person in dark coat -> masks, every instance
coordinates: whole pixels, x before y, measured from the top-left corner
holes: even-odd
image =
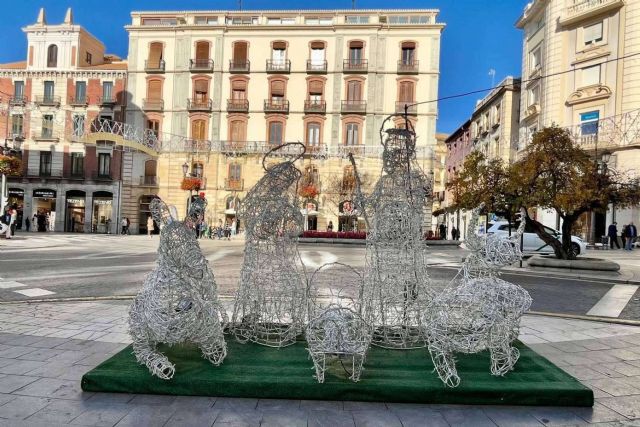
[[[457,240],[457,230],[455,226],[456,225],[453,225],[451,231],[451,236],[452,240]]]
[[[613,249],[614,243],[619,250],[620,246],[617,240],[617,222],[613,222],[613,223],[609,225],[607,235],[609,239],[610,249]]]
[[[446,227],[444,223],[441,223],[439,227],[439,232],[441,241],[442,240],[446,240]]]
[[[637,229],[633,222],[629,222],[631,223],[627,225],[626,240],[625,249],[630,251],[632,250],[632,246],[637,236]]]
[[[25,220],[25,228],[26,232],[29,232],[30,230],[31,222],[29,218],[27,217]]]

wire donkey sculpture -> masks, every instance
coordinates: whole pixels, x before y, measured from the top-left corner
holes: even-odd
[[[237,216],[245,222],[245,251],[233,313],[231,329],[237,340],[244,343],[250,341],[266,346],[281,347],[293,344],[302,332],[306,313],[306,278],[297,245],[298,236],[302,232],[304,219],[300,211],[295,190],[302,173],[293,163],[302,157],[306,147],[299,143],[289,143],[275,147],[264,155],[262,162],[265,174],[248,193]],[[264,161],[272,155],[285,155],[293,158],[268,167]]]
[[[474,210],[468,227],[466,245],[471,252],[466,259],[459,273],[452,281],[433,301],[426,312],[423,320],[429,351],[437,373],[441,380],[449,387],[457,387],[461,381],[457,373],[454,352],[475,353],[488,349],[491,357],[490,371],[493,375],[502,376],[511,371],[519,358],[519,350],[511,344],[518,336],[521,316],[530,308],[532,300],[527,291],[518,285],[507,282],[499,278],[500,269],[521,259],[520,239],[524,231],[526,216],[522,209],[520,215],[520,224],[515,234],[508,239],[492,234],[477,235],[475,231],[482,205]]]
[[[139,363],[146,365],[152,374],[166,380],[171,379],[175,372],[175,366],[156,348],[159,343],[171,345],[191,341],[201,349],[203,357],[215,365],[221,364],[225,358],[227,350],[223,334],[224,325],[227,321],[227,314],[218,299],[217,288],[213,273],[201,251],[195,236],[194,229],[202,220],[206,209],[206,200],[198,198],[191,203],[187,218],[183,221],[178,221],[173,210],[158,198],[151,200],[150,209],[153,218],[161,227],[157,266],[146,278],[143,287],[134,300],[129,310],[129,332],[132,338],[133,351]]]

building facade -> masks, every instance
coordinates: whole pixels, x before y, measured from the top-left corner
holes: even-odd
[[[344,182],[353,172],[346,153],[355,154],[360,172],[374,182],[380,174],[380,128],[387,115],[404,112],[408,104],[408,116],[418,135],[418,161],[428,174],[433,168],[437,103],[411,105],[418,101],[437,99],[440,41],[443,24],[437,22],[438,10],[291,10],[272,11],[133,12],[129,31],[129,92],[131,96],[126,118],[128,125],[144,129],[164,140],[180,140],[183,145],[162,151],[158,159],[158,194],[184,213],[193,191],[204,193],[209,202],[207,221],[215,225],[234,220],[238,206],[248,191],[262,176],[261,158],[269,149],[285,142],[302,142],[307,150],[299,165],[308,192],[301,205],[309,229],[325,229],[330,220],[336,230],[351,225],[341,199],[335,195],[335,180]],[[404,119],[396,117],[396,125],[403,125]]]
[[[28,42],[26,61],[0,65],[0,108],[7,113],[0,122],[0,131],[5,139],[5,145],[21,153],[23,170],[21,176],[8,179],[9,204],[17,204],[19,213],[18,228],[25,228],[25,219],[40,214],[44,220],[39,225],[50,231],[91,232],[105,233],[116,232],[122,182],[122,171],[125,160],[122,151],[109,141],[87,141],[87,134],[90,128],[97,123],[110,120],[123,121],[126,103],[126,63],[114,56],[106,54],[104,45],[79,25],[74,24],[71,8],[67,12],[62,24],[47,24],[45,11],[41,9],[36,22],[23,28]]]
[[[593,154],[594,162],[602,162],[602,154],[605,150],[612,156],[606,165],[609,170],[627,171],[634,174],[640,164],[640,61],[636,55],[640,54],[640,2],[629,0],[534,0],[526,8],[515,25],[523,31],[522,70],[522,94],[521,98],[519,152],[525,148],[533,133],[541,128],[555,124],[568,129],[581,146]],[[585,214],[574,233],[590,241],[599,240],[606,232],[606,226],[614,221],[623,224],[640,219],[638,208],[618,210],[611,206],[606,215],[597,213]],[[538,211],[537,218],[551,227],[559,227],[559,220],[553,212]]]

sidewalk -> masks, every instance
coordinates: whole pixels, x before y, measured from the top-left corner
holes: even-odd
[[[57,426],[61,425],[126,426],[376,426],[433,426],[594,425],[640,425],[640,327],[535,316],[524,316],[521,340],[593,389],[597,401],[593,408],[574,408],[426,405],[380,403],[304,401],[87,393],[80,391],[80,379],[83,374],[126,346],[130,341],[126,331],[127,301],[93,303],[0,304],[0,426]]]

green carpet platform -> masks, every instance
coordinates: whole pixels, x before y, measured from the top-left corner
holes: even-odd
[[[82,387],[84,391],[232,397],[421,403],[570,406],[593,406],[593,392],[556,366],[521,343],[516,343],[522,354],[515,370],[503,377],[492,377],[489,370],[489,356],[487,352],[476,355],[458,355],[457,365],[462,384],[454,389],[445,387],[433,370],[432,362],[426,349],[406,351],[390,350],[371,347],[360,382],[356,383],[349,381],[344,367],[337,361],[328,368],[324,383],[320,384],[313,378],[314,370],[303,341],[282,349],[275,349],[252,344],[240,344],[227,336],[228,354],[222,366],[215,367],[202,358],[197,348],[191,346],[159,347],[177,367],[173,380],[166,381],[151,376],[146,367],[137,363],[130,345],[83,376]]]

